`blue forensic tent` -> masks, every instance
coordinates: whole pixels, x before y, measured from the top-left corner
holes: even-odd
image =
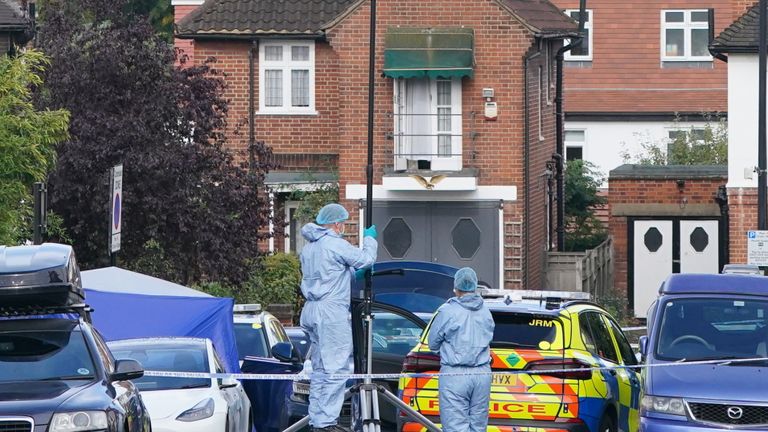
[[[240,372],[233,325],[233,299],[216,297],[167,281],[116,267],[108,267],[80,272],[86,293],[86,302],[95,309],[92,314],[93,324],[108,341],[133,338],[170,336],[185,337],[204,337],[212,340],[228,372]]]

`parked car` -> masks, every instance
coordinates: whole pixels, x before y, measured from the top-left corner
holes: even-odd
[[[251,430],[251,416],[250,403],[239,381],[233,378],[222,379],[145,376],[133,381],[141,392],[151,417],[154,432],[238,432]],[[108,342],[109,347],[118,357],[134,359],[142,363],[147,370],[177,372],[224,373],[225,369],[210,339],[185,337],[158,337],[141,339],[130,339]]]
[[[36,246],[0,247],[0,333],[0,430],[19,432],[62,432],[75,431],[148,432],[152,430],[150,418],[138,389],[130,380],[143,376],[143,368],[136,360],[115,358],[96,329],[92,326],[81,283],[79,270],[71,247],[57,244],[45,244]]]
[[[566,295],[558,292],[540,293],[524,291],[513,293],[503,299],[486,300],[496,324],[491,349],[493,371],[512,371],[509,375],[494,375],[490,399],[489,428],[500,431],[533,430],[550,430],[580,432],[599,432],[636,431],[638,427],[639,394],[640,388],[639,372],[633,368],[638,363],[631,348],[616,321],[601,307],[588,301],[554,297]],[[402,400],[434,422],[439,423],[438,378],[400,378],[400,393]],[[417,373],[438,372],[440,364],[439,354],[430,351],[427,340],[429,332],[427,327],[420,341],[407,356],[403,365],[403,372]],[[398,419],[400,431],[421,431],[423,427],[402,414]],[[615,367],[615,369],[598,371],[587,369],[595,367]]]
[[[724,265],[721,273],[726,274],[741,274],[764,275],[764,274],[760,267],[754,264],[728,264]]]
[[[270,313],[263,310],[260,304],[238,304],[233,306],[233,321],[238,354],[241,366],[245,358],[249,356],[253,357],[274,358],[271,353],[271,347],[279,342],[291,342],[282,324],[279,320]]]
[[[710,432],[719,430],[764,431],[768,426],[768,399],[764,377],[768,368],[768,278],[733,274],[710,275],[690,274],[674,274],[661,285],[659,298],[652,304],[647,315],[648,335],[640,338],[640,351],[646,364],[651,367],[643,370],[643,389],[640,430],[645,432],[666,431]],[[686,363],[711,360],[713,364]],[[756,360],[738,362],[743,358]]]

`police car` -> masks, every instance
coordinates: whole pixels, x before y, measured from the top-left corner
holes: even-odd
[[[92,326],[81,283],[79,270],[71,247],[57,244],[45,244],[36,246],[0,247],[0,431],[27,432],[72,432],[76,431],[151,432],[150,418],[136,386],[130,381],[144,376],[142,366],[133,359],[115,359],[97,330]]]
[[[494,338],[491,344],[492,370],[501,373],[493,376],[490,399],[488,431],[607,432],[638,430],[640,383],[636,358],[625,336],[617,323],[603,308],[586,300],[578,292],[565,299],[563,292],[508,291],[505,297],[485,300],[495,320]],[[438,377],[411,378],[400,378],[399,389],[401,400],[439,424]],[[403,373],[438,372],[440,365],[439,355],[430,351],[427,343],[429,326],[418,343],[405,358]],[[399,430],[406,432],[426,430],[401,413],[398,422]],[[605,370],[591,370],[595,367],[613,367]]]

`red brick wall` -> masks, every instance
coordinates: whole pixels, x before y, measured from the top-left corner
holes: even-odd
[[[732,3],[745,0],[709,0],[693,3],[688,0],[648,0],[639,2],[608,0],[589,0],[586,7],[593,12],[593,59],[590,67],[579,68],[571,67],[565,69],[566,112],[594,111],[599,112],[708,111],[727,111],[727,64],[713,59],[713,68],[689,69],[661,68],[661,9],[672,9],[715,8],[716,34],[733,22]],[[553,0],[562,9],[579,9],[579,0]]]
[[[732,188],[728,189],[729,217],[729,227],[730,251],[729,259],[730,263],[747,263],[747,243],[746,232],[757,228],[757,188]]]
[[[733,21],[737,20],[741,16],[758,1],[754,0],[733,0],[733,14],[731,17]]]
[[[175,47],[183,50],[185,54],[190,58],[188,60],[191,64],[194,60],[194,41],[189,39],[181,39],[175,38],[174,43]],[[180,5],[182,6],[174,6],[174,23],[178,23],[182,18],[191,12],[199,6]]]
[[[715,195],[719,186],[726,183],[727,178],[709,178],[705,179],[685,179],[685,186],[681,193],[675,179],[664,180],[632,179],[609,179],[609,197],[612,207],[621,204],[674,204],[681,205],[682,200],[687,199],[686,204],[713,204]],[[626,296],[628,287],[627,273],[628,267],[628,227],[627,216],[616,216],[612,214],[609,219],[609,233],[613,237],[614,251],[614,288],[619,295]],[[734,199],[729,197],[732,212]]]

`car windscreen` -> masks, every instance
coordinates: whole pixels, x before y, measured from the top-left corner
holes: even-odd
[[[95,378],[95,366],[83,334],[78,330],[38,330],[34,331],[5,331],[0,333],[0,382],[47,380],[89,380]]]
[[[453,277],[435,272],[410,269],[406,269],[401,272],[386,273],[377,275],[373,278],[373,298],[374,302],[395,306],[413,313],[433,313],[449,298],[453,297]],[[353,292],[358,292],[363,289],[364,281],[356,281]]]
[[[207,352],[204,345],[198,346],[175,346],[168,344],[162,344],[155,346],[150,345],[118,346],[110,346],[113,356],[117,359],[133,359],[139,361],[146,371],[194,372],[211,373]],[[211,387],[211,378],[159,377],[146,375],[133,381],[141,391],[149,391]]]
[[[269,349],[267,343],[261,324],[257,323],[235,323],[234,327],[236,343],[238,351],[239,360],[243,360],[246,356],[265,357],[270,357]]]
[[[495,324],[492,347],[507,348],[554,349],[562,349],[562,324],[556,317],[526,313],[518,313],[493,311],[492,314]]]
[[[692,298],[688,299],[671,299],[661,306],[655,353],[658,359],[673,361],[692,361],[710,359],[765,357],[768,338],[768,302],[749,298]]]

